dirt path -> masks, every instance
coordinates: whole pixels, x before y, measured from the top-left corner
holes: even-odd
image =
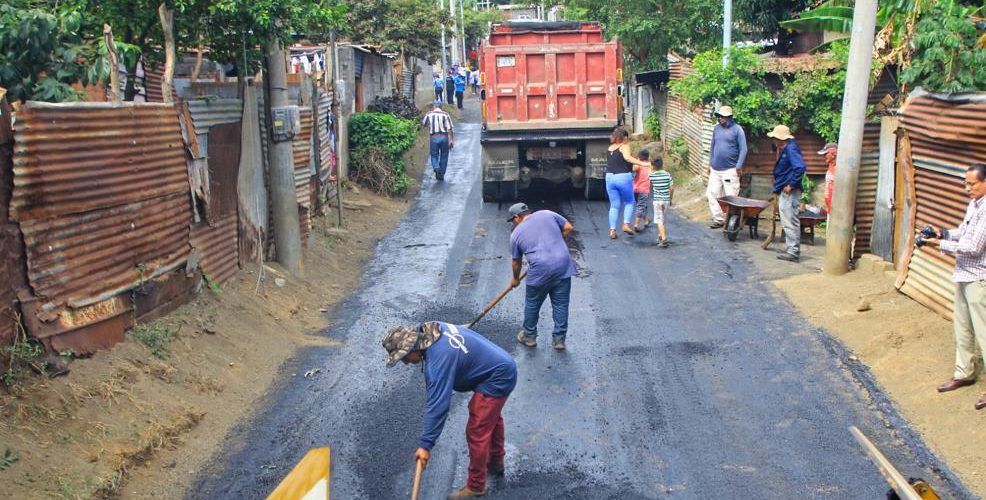
[[[330,209],[328,220],[316,219],[316,227],[306,249],[306,279],[292,279],[271,262],[263,268],[253,265],[239,272],[226,289],[216,293],[207,288],[191,303],[153,323],[138,326],[139,335],[148,343],[159,346],[156,353],[130,336],[128,341],[86,359],[72,360],[70,375],[50,380],[23,380],[0,400],[0,498],[182,498],[193,479],[210,457],[222,450],[224,437],[236,422],[253,411],[253,404],[275,381],[280,366],[302,346],[337,344],[332,338],[313,335],[331,326],[333,305],[358,286],[363,267],[373,253],[376,243],[396,226],[418,191],[416,183],[404,199],[392,199],[349,187],[344,193],[344,230],[328,228],[335,222],[335,211]],[[412,153],[412,177],[418,178],[426,153],[426,141],[420,142]],[[3,450],[8,450],[17,460],[3,461]],[[309,373],[281,374],[303,380]]]
[[[816,326],[826,329],[854,353],[848,362],[869,370],[913,428],[919,432],[932,451],[948,464],[970,490],[981,497],[986,496],[986,427],[978,424],[986,414],[973,408],[974,403],[986,388],[982,381],[972,387],[946,394],[938,394],[934,388],[950,376],[954,360],[954,346],[951,323],[893,288],[894,274],[891,265],[869,255],[861,260],[857,270],[840,277],[827,276],[819,272],[824,251],[824,236],[820,236],[816,246],[802,245],[802,265],[793,265],[776,261],[772,252],[764,252],[757,241],[751,241],[741,236],[737,244],[749,254],[765,276]],[[703,184],[691,174],[678,172],[682,182],[676,197],[679,212],[693,220],[704,221],[709,218]],[[761,241],[769,230],[768,224],[761,224]],[[775,241],[771,249],[778,251],[783,245]]]

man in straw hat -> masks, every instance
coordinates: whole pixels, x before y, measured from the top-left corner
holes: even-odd
[[[517,381],[517,365],[508,353],[478,333],[464,327],[442,322],[427,322],[417,326],[392,328],[381,342],[389,355],[387,366],[394,366],[399,360],[406,364],[423,364],[426,384],[426,403],[423,428],[415,458],[427,464],[431,450],[442,431],[449,411],[453,392],[475,391],[469,405],[469,417],[466,429],[466,437],[470,456],[467,485],[449,495],[449,500],[483,496],[487,494],[487,472],[497,475],[504,474],[505,441],[504,422],[501,411]]]
[[[778,207],[786,244],[786,252],[777,256],[778,259],[794,262],[798,262],[800,258],[800,225],[799,212],[802,187],[802,178],[806,169],[801,151],[789,128],[784,125],[777,125],[767,135],[772,139],[779,152],[779,156],[773,171],[774,179],[774,192],[778,197]]]
[[[718,124],[713,131],[710,154],[710,164],[709,181],[706,193],[712,218],[710,228],[721,228],[724,224],[725,216],[717,200],[721,196],[734,196],[738,195],[740,188],[739,172],[742,168],[747,154],[747,145],[744,131],[733,119],[733,109],[729,106],[721,106],[716,112]]]

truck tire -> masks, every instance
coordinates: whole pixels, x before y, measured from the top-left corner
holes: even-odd
[[[603,200],[607,199],[607,196],[605,184],[605,180],[601,179],[593,179],[586,179],[584,196],[586,200]]]
[[[503,202],[515,200],[518,196],[518,181],[483,181],[483,200],[486,202]]]

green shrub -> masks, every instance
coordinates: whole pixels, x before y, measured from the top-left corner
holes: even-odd
[[[653,139],[658,140],[660,139],[661,129],[660,113],[658,107],[652,107],[644,120],[644,124],[645,130]]]
[[[412,148],[417,138],[418,124],[416,120],[403,119],[386,113],[365,112],[354,114],[350,120],[350,142],[353,177],[357,182],[375,191],[395,196],[404,195],[411,181],[406,174],[406,166],[402,158],[403,154]]]

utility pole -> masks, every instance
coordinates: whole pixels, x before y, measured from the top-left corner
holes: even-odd
[[[334,27],[330,32],[331,70],[330,70],[333,92],[333,97],[331,107],[333,115],[334,138],[338,141],[341,136],[339,130],[340,124],[339,95],[340,87],[337,83],[338,75],[337,70],[338,66],[337,55],[337,31]],[[338,155],[339,149],[338,145],[334,145],[334,149],[337,153],[335,178],[336,176],[336,196],[337,218],[338,227],[342,228],[343,222],[343,212],[341,194],[342,187],[341,160]]]
[[[464,21],[463,0],[458,0],[459,4],[459,12],[460,30],[462,37],[462,43],[461,41],[462,49],[462,60],[464,64],[468,62],[468,58],[466,46],[465,25]]]
[[[292,143],[290,139],[275,139],[278,135],[273,131],[279,127],[276,123],[272,128],[270,177],[276,259],[287,271],[296,276],[301,276],[303,268],[300,240],[300,226],[293,164]],[[271,36],[266,46],[266,52],[270,85],[270,106],[273,113],[289,107],[288,90],[286,74],[285,54],[276,36]]]
[[[724,0],[723,36],[723,68],[728,67],[729,59],[729,50],[731,46],[732,9],[732,0]]]
[[[458,30],[456,16],[455,0],[449,0],[449,8],[450,18],[452,22],[451,57],[451,62],[454,66],[458,61],[460,53],[457,46]]]
[[[444,81],[448,71],[447,61],[446,46],[446,32],[445,25],[446,24],[442,23],[441,30],[441,66],[442,72],[441,77]],[[440,11],[444,10],[444,0],[439,0],[439,7]]]
[[[852,28],[839,138],[836,171],[835,189],[826,237],[826,249],[823,269],[827,274],[840,275],[847,273],[853,235],[854,209],[862,145],[862,140],[867,104],[878,0],[856,0]]]

